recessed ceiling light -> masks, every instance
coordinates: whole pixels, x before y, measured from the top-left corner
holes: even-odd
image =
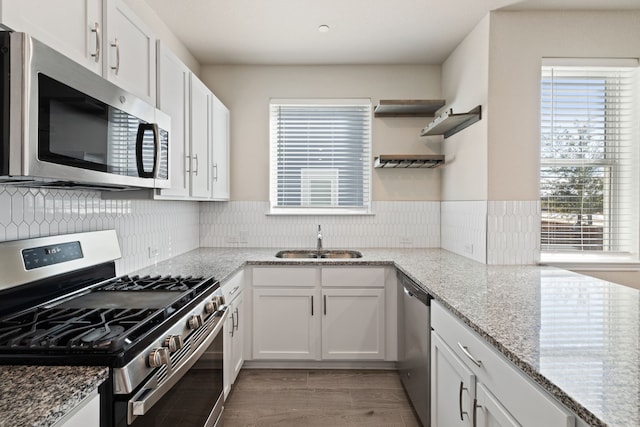
[[[330,29],[331,28],[327,25],[323,24],[318,27],[318,31],[322,33],[325,33],[329,31]]]

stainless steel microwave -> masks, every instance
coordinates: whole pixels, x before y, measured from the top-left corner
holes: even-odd
[[[0,81],[0,99],[2,108],[0,122],[1,145],[0,154],[0,184],[9,184],[66,188],[87,187],[108,190],[122,190],[132,188],[169,188],[169,135],[170,119],[168,115],[24,33],[0,32],[0,59],[2,70]]]

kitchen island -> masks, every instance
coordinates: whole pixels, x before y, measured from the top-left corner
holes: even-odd
[[[344,260],[326,259],[280,259],[275,257],[276,249],[226,248],[201,248],[138,271],[137,274],[212,275],[223,281],[247,265],[393,265],[413,279],[460,320],[480,335],[487,343],[517,366],[528,378],[547,391],[590,426],[640,426],[640,291],[556,268],[532,266],[488,266],[440,249],[361,249],[362,258]]]

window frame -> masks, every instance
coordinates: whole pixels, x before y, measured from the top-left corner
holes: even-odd
[[[602,242],[603,246],[602,250],[584,251],[586,250],[565,251],[554,249],[543,249],[542,240],[542,226],[539,235],[541,263],[566,267],[579,266],[587,264],[592,268],[600,269],[615,266],[635,269],[639,264],[638,253],[640,237],[638,232],[640,209],[637,195],[631,202],[634,213],[630,219],[626,220],[630,225],[627,226],[632,242],[623,250],[606,250],[608,239],[622,234],[619,230],[610,231],[620,227],[622,213],[620,208],[614,212],[613,206],[618,206],[626,200],[623,193],[639,189],[638,177],[640,170],[637,160],[640,156],[640,132],[638,132],[638,120],[640,104],[640,97],[636,94],[629,109],[635,118],[632,122],[632,138],[629,145],[636,161],[622,166],[618,160],[605,158],[590,159],[573,159],[543,158],[542,104],[540,104],[541,111],[540,122],[541,129],[540,140],[540,162],[539,169],[540,201],[542,205],[543,167],[589,167],[602,168],[606,171],[603,176],[603,208],[604,218]],[[635,69],[635,75],[632,79],[637,93],[638,78],[640,71],[638,59],[632,58],[543,58],[541,70],[549,66],[573,66],[585,69],[593,67],[630,67]],[[630,172],[631,184],[616,184],[619,180],[622,169],[630,167],[635,168]],[[606,124],[609,120],[608,113],[604,110]],[[540,88],[542,92],[543,78],[541,74]],[[619,145],[614,150],[620,149]]]
[[[370,98],[271,98],[269,104],[269,124],[270,128],[269,149],[270,160],[269,165],[269,195],[270,205],[268,215],[373,215],[371,208],[372,202],[372,151],[373,107]],[[368,111],[366,118],[368,131],[364,143],[364,154],[358,167],[362,168],[363,188],[363,207],[319,206],[314,206],[310,203],[304,204],[304,200],[309,201],[310,194],[305,192],[304,183],[312,176],[314,172],[301,175],[301,183],[300,194],[301,204],[297,206],[286,206],[278,205],[278,178],[277,174],[278,160],[277,147],[278,143],[273,108],[280,105],[289,105],[299,107],[327,107],[332,106],[341,107],[350,106],[365,107]],[[339,184],[335,187],[339,178],[339,170],[332,168],[328,169],[307,169],[311,171],[323,170],[322,175],[331,175],[332,185],[332,202],[337,199]]]

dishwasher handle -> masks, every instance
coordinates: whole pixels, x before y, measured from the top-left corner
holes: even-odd
[[[398,271],[397,276],[399,281],[403,288],[404,293],[409,296],[417,299],[425,305],[430,307],[430,301],[432,298],[421,286],[411,279]]]

